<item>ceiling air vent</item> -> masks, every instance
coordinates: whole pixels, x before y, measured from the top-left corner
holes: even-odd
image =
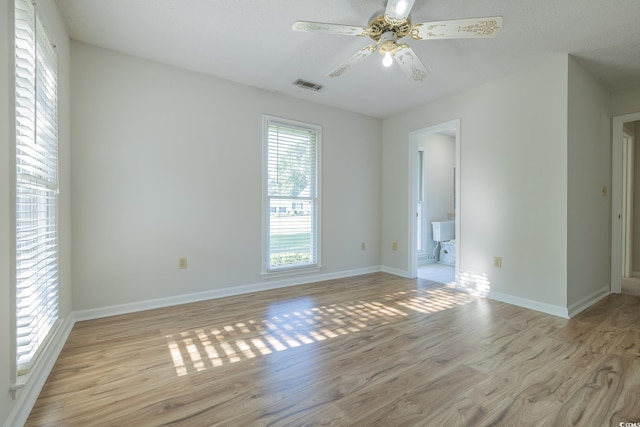
[[[303,79],[299,79],[294,82],[295,85],[299,87],[317,92],[319,92],[323,87],[322,85],[304,80]]]

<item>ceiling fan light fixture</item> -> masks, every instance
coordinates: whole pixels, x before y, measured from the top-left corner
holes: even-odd
[[[390,67],[393,63],[393,56],[396,52],[398,48],[397,42],[397,36],[394,31],[389,31],[382,34],[380,39],[379,48],[379,53],[384,56],[382,63],[384,67]]]

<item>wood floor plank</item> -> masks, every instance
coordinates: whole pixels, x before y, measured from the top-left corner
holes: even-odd
[[[392,406],[394,402],[409,390],[413,390],[420,385],[428,382],[444,372],[433,359],[424,359],[412,365],[412,369],[400,371],[376,385],[371,387],[367,387],[357,392],[343,397],[337,403],[342,410],[347,412],[352,419],[363,425],[376,425],[374,424],[367,424],[364,420],[371,413],[379,408]]]
[[[584,378],[578,388],[554,416],[549,425],[578,425],[588,423],[595,425],[607,425],[610,417],[602,408],[612,408],[619,397],[624,388],[624,359],[615,355],[602,356],[602,359],[588,377]]]
[[[489,416],[487,421],[483,420],[483,425],[494,426],[500,425],[509,426],[541,426],[559,410],[563,407],[562,402],[558,397],[562,395],[564,387],[568,377],[556,372],[549,371],[540,376],[531,384],[514,387],[514,393],[509,397],[496,403],[493,407],[488,407]],[[571,424],[557,424],[561,425],[573,425]]]
[[[425,426],[453,426],[457,427],[470,426],[477,426],[481,425],[482,420],[487,418],[488,411],[486,408],[471,401],[462,396],[460,398],[452,400],[451,404],[441,411],[437,411],[424,418],[423,422],[419,423]]]
[[[626,328],[640,320],[640,311],[637,310],[637,306],[635,302],[629,295],[611,294],[610,296],[593,305],[590,309],[579,314],[574,319],[595,324],[619,328]]]
[[[376,409],[363,418],[356,421],[365,425],[379,425],[410,426],[419,425],[429,422],[428,418],[439,410],[450,407],[454,397],[466,391],[476,383],[483,380],[485,375],[464,365],[459,365],[452,369],[443,372],[438,376],[430,381],[408,382],[404,392],[391,402]]]
[[[621,422],[640,422],[640,297],[610,295],[571,321],[458,292],[450,286],[417,279],[406,279],[384,273],[377,273],[80,322],[75,325],[27,421],[26,426],[234,426],[263,425],[410,426],[617,425]]]

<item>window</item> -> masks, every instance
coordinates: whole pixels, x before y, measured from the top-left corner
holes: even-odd
[[[320,267],[319,238],[319,169],[320,127],[267,116],[263,118],[265,163],[264,170],[264,248],[263,273],[272,273],[303,268]]]
[[[18,375],[25,375],[58,318],[58,243],[57,220],[58,175],[57,166],[57,59],[55,49],[49,41],[31,1],[15,0],[15,41],[16,153],[16,357]]]

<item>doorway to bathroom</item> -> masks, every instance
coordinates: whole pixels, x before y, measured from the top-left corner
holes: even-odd
[[[621,293],[640,295],[640,225],[640,177],[638,166],[640,162],[640,153],[637,142],[640,138],[640,113],[613,117],[612,181],[611,187],[612,201],[611,292]]]
[[[412,276],[431,281],[448,284],[456,284],[460,255],[460,162],[460,119],[412,132],[409,138],[410,190],[410,213],[409,224],[411,248],[409,269]]]

